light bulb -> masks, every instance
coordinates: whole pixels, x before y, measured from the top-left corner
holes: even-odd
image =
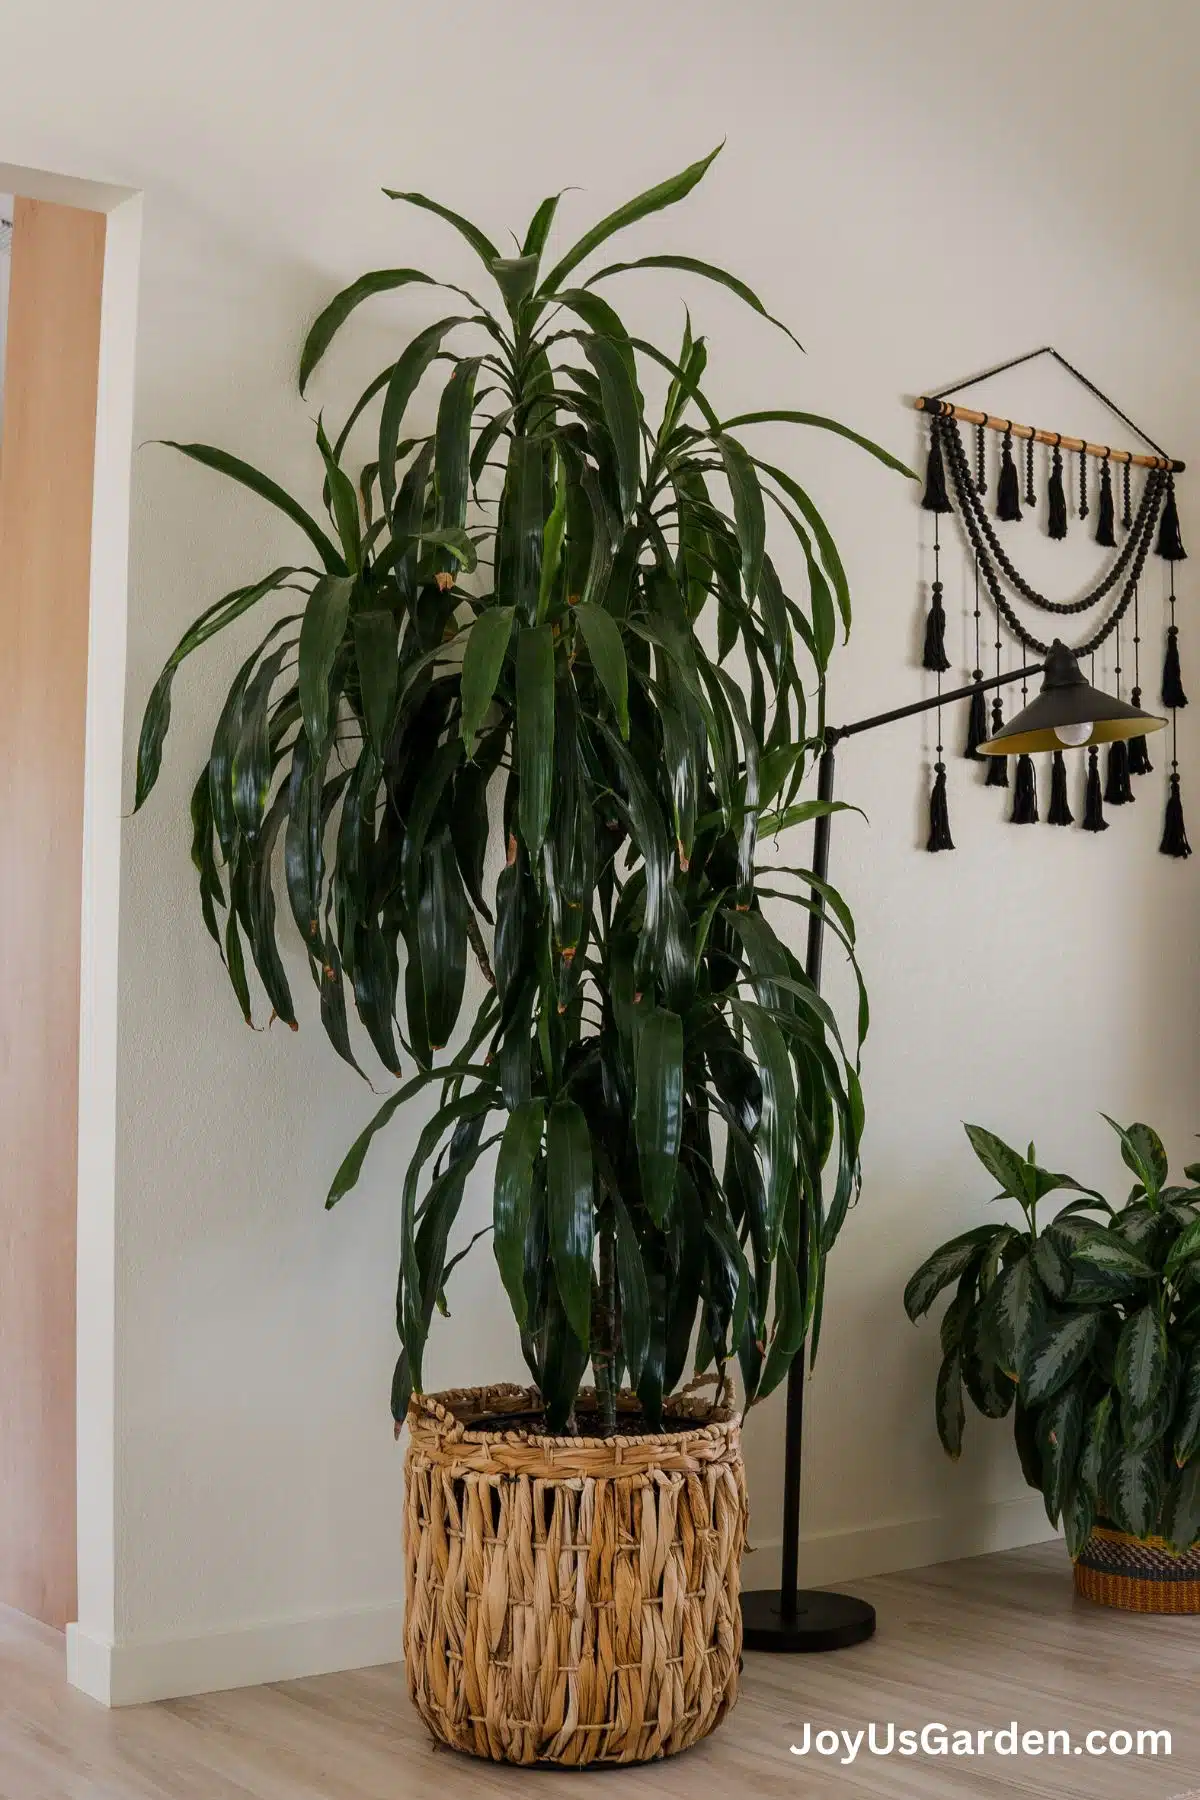
[[[1054,727],[1054,734],[1061,744],[1068,747],[1079,747],[1087,743],[1093,731],[1093,723],[1089,721],[1073,724],[1062,724]]]

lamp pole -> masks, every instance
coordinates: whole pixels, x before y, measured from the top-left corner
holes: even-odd
[[[743,1640],[746,1649],[779,1653],[818,1652],[851,1647],[874,1634],[876,1617],[873,1606],[853,1596],[825,1590],[798,1589],[806,1345],[801,1346],[791,1365],[787,1382],[781,1570],[780,1590],[753,1590],[742,1594]],[[1037,663],[826,731],[818,774],[818,800],[829,804],[834,798],[836,746],[840,741],[890,723],[1043,673],[1046,664]],[[821,984],[825,914],[819,891],[809,916],[805,971],[818,992]],[[825,810],[814,822],[813,873],[822,884],[828,876],[832,813]],[[798,1271],[801,1292],[807,1292],[807,1209],[802,1209]]]

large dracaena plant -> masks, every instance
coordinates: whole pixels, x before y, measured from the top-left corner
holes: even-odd
[[[244,943],[276,1015],[294,1026],[296,1009],[275,933],[275,849],[335,1050],[356,1066],[345,990],[387,1071],[414,1069],[350,1150],[328,1195],[331,1206],[355,1184],[373,1136],[428,1083],[440,1088],[403,1180],[395,1416],[402,1420],[452,1264],[449,1244],[471,1167],[495,1145],[494,1253],[552,1427],[568,1422],[589,1360],[605,1418],[627,1380],[654,1422],[694,1350],[700,1369],[739,1356],[749,1398],[771,1391],[819,1317],[826,1257],[856,1189],[862,1109],[856,1054],[759,903],[767,894],[825,910],[853,958],[853,923],[843,900],[802,867],[758,866],[758,838],[815,816],[821,805],[797,798],[821,726],[826,665],[850,600],[833,540],[803,487],[732,434],[765,420],[839,431],[897,469],[894,459],[828,418],[778,409],[721,421],[701,387],[708,352],[688,324],[677,358],[631,334],[598,288],[629,268],[680,269],[720,283],[769,317],[738,278],[687,256],[649,256],[577,276],[581,264],[620,229],[683,198],[705,174],[710,156],[608,215],[543,274],[557,197],[539,206],[517,257],[503,258],[479,228],[418,193],[393,195],[446,218],[475,249],[504,301],[495,314],[475,299],[418,333],[365,390],[334,440],[317,428],[331,531],[256,469],[206,445],[175,446],[280,506],[310,540],[321,566],[280,568],[222,598],[183,637],[154,689],[140,734],[137,805],[158,776],[174,672],[187,655],[278,590],[300,589],[304,605],[277,618],[235,677],[191,801],[202,910],[247,1019],[251,1009]],[[432,279],[405,267],[369,273],[337,296],[313,326],[302,353],[301,391],[340,327],[367,297]],[[808,580],[803,600],[787,592],[767,548],[767,503],[799,543]],[[379,399],[378,454],[355,483],[343,466],[352,429]],[[449,1061],[437,1060],[459,1027],[472,952],[487,986]],[[415,393],[434,363],[449,365],[432,432]],[[639,381],[657,370],[666,401],[652,426]],[[493,892],[484,877],[493,846],[504,862]]]

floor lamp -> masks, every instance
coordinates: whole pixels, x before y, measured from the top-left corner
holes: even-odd
[[[1041,693],[998,734],[980,746],[980,754],[997,756],[1058,750],[1133,738],[1163,728],[1168,721],[1145,713],[1091,686],[1083,677],[1074,653],[1056,639],[1045,660],[846,725],[826,729],[819,767],[818,799],[829,803],[834,797],[836,747],[841,741],[882,726],[1040,674],[1045,676]],[[853,1596],[825,1590],[798,1590],[805,1354],[803,1345],[792,1363],[787,1384],[781,1582],[778,1590],[751,1590],[741,1597],[745,1649],[781,1653],[817,1652],[849,1647],[869,1639],[876,1627],[875,1608]],[[821,982],[825,911],[818,900],[809,918],[806,971],[818,991]],[[819,815],[815,825],[813,871],[820,882],[827,880],[832,814]],[[799,1269],[801,1292],[806,1291],[807,1227],[802,1224]]]

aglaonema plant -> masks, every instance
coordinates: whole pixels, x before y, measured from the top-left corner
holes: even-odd
[[[459,287],[457,308],[417,333],[368,386],[336,435],[316,427],[327,525],[253,467],[203,444],[174,446],[272,502],[294,522],[316,560],[275,569],[218,600],[174,650],[149,700],[139,746],[136,804],[145,802],[159,771],[175,673],[187,655],[275,595],[288,601],[236,674],[191,799],[201,909],[247,1020],[252,1006],[246,950],[275,1016],[295,1027],[298,1014],[276,932],[277,861],[334,1050],[359,1068],[351,1006],[385,1070],[402,1080],[344,1159],[327,1204],[353,1188],[374,1135],[427,1086],[438,1090],[402,1182],[394,1415],[402,1421],[453,1263],[450,1245],[471,1169],[496,1149],[492,1247],[550,1426],[566,1426],[590,1361],[603,1420],[612,1425],[618,1386],[632,1385],[651,1423],[685,1372],[739,1359],[749,1399],[770,1392],[819,1318],[826,1257],[856,1192],[863,1113],[856,1051],[760,902],[781,895],[800,911],[822,906],[853,959],[853,920],[843,900],[801,865],[761,866],[758,844],[821,811],[801,790],[822,727],[826,665],[851,612],[846,574],[822,515],[792,473],[758,457],[739,433],[768,420],[841,433],[896,469],[894,458],[828,418],[778,408],[721,419],[703,390],[708,348],[688,323],[673,355],[632,333],[600,290],[629,269],[676,270],[720,284],[769,317],[737,277],[690,256],[652,255],[582,271],[619,230],[684,198],[707,171],[711,155],[614,211],[546,268],[558,197],[539,206],[516,256],[504,257],[478,227],[421,194],[391,195],[445,218],[471,245],[501,300],[493,310]],[[301,392],[340,328],[370,296],[437,282],[420,270],[367,273],[334,299],[311,328],[300,363]],[[800,593],[788,590],[768,547],[768,513],[799,547]],[[352,436],[376,407],[376,452],[354,480],[346,466]],[[417,391],[428,373],[444,376],[435,413]],[[652,417],[642,391],[648,373],[665,395]],[[470,961],[483,979],[464,1017]]]
[[[1015,1440],[1026,1481],[1042,1493],[1050,1523],[1062,1523],[1070,1552],[1078,1556],[1096,1522],[1110,1522],[1138,1538],[1158,1534],[1178,1552],[1200,1539],[1200,1186],[1169,1185],[1167,1156],[1157,1132],[1141,1123],[1122,1128],[1110,1119],[1135,1183],[1120,1209],[1071,1177],[1039,1167],[1032,1144],[1026,1157],[980,1126],[966,1127],[979,1160],[1021,1212],[1023,1226],[1001,1219],[974,1228],[937,1249],[912,1276],[903,1296],[910,1319],[919,1320],[947,1287],[956,1290],[941,1322],[942,1359],[936,1385],[937,1426],[944,1448],[955,1459],[962,1449],[966,1398],[988,1418],[1013,1415]],[[1077,1194],[1048,1219],[1040,1209],[1049,1194],[1066,1189]],[[1200,1164],[1185,1168],[1189,1183],[1200,1182]]]

